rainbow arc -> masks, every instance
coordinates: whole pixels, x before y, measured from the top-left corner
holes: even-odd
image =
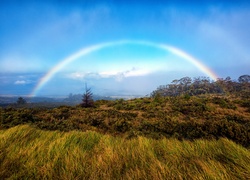
[[[151,42],[149,41],[142,41],[126,40],[122,40],[124,41],[119,41],[103,43],[82,48],[82,49],[74,53],[62,60],[56,65],[47,72],[39,81],[32,91],[30,96],[36,96],[43,86],[52,79],[54,75],[67,65],[80,58],[89,54],[108,47],[121,45],[128,44],[135,44],[144,46],[148,46],[164,50],[169,52],[187,61],[192,64],[196,67],[201,71],[214,80],[217,80],[218,77],[215,72],[214,72],[208,67],[203,64],[202,61],[196,58],[184,51],[176,47],[165,44]]]

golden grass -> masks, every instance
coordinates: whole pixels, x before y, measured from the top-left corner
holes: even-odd
[[[7,178],[14,179],[116,179],[246,179],[250,177],[250,151],[247,149],[227,139],[212,140],[180,141],[176,139],[165,139],[157,140],[140,137],[128,140],[120,137],[115,137],[108,135],[103,135],[99,133],[90,131],[84,132],[73,131],[69,132],[49,131],[38,130],[27,125],[23,125],[0,131],[0,177],[3,179]]]

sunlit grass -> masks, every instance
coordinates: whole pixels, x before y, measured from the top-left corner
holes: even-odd
[[[212,140],[180,141],[176,139],[166,139],[156,140],[143,137],[139,137],[128,140],[121,138],[90,131],[84,132],[73,131],[69,132],[49,131],[38,130],[27,125],[23,125],[0,131],[0,178],[23,179],[122,179],[246,179],[250,177],[250,154],[249,150],[233,142],[226,139]]]

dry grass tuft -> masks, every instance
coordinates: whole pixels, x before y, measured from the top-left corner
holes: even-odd
[[[192,142],[188,141],[180,141],[176,139],[165,139],[157,140],[143,137],[139,137],[128,140],[120,137],[115,137],[108,135],[103,135],[99,133],[90,131],[84,132],[73,131],[69,132],[51,131],[38,130],[27,125],[23,125],[0,131],[0,177],[14,179],[121,179],[246,179],[250,177],[250,154],[249,150],[229,140],[224,138],[217,140],[197,140]]]

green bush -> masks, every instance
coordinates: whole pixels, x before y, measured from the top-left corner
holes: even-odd
[[[215,97],[212,99],[212,103],[217,104],[222,108],[232,109],[235,110],[236,108],[236,106],[231,102],[227,99],[225,98]]]

